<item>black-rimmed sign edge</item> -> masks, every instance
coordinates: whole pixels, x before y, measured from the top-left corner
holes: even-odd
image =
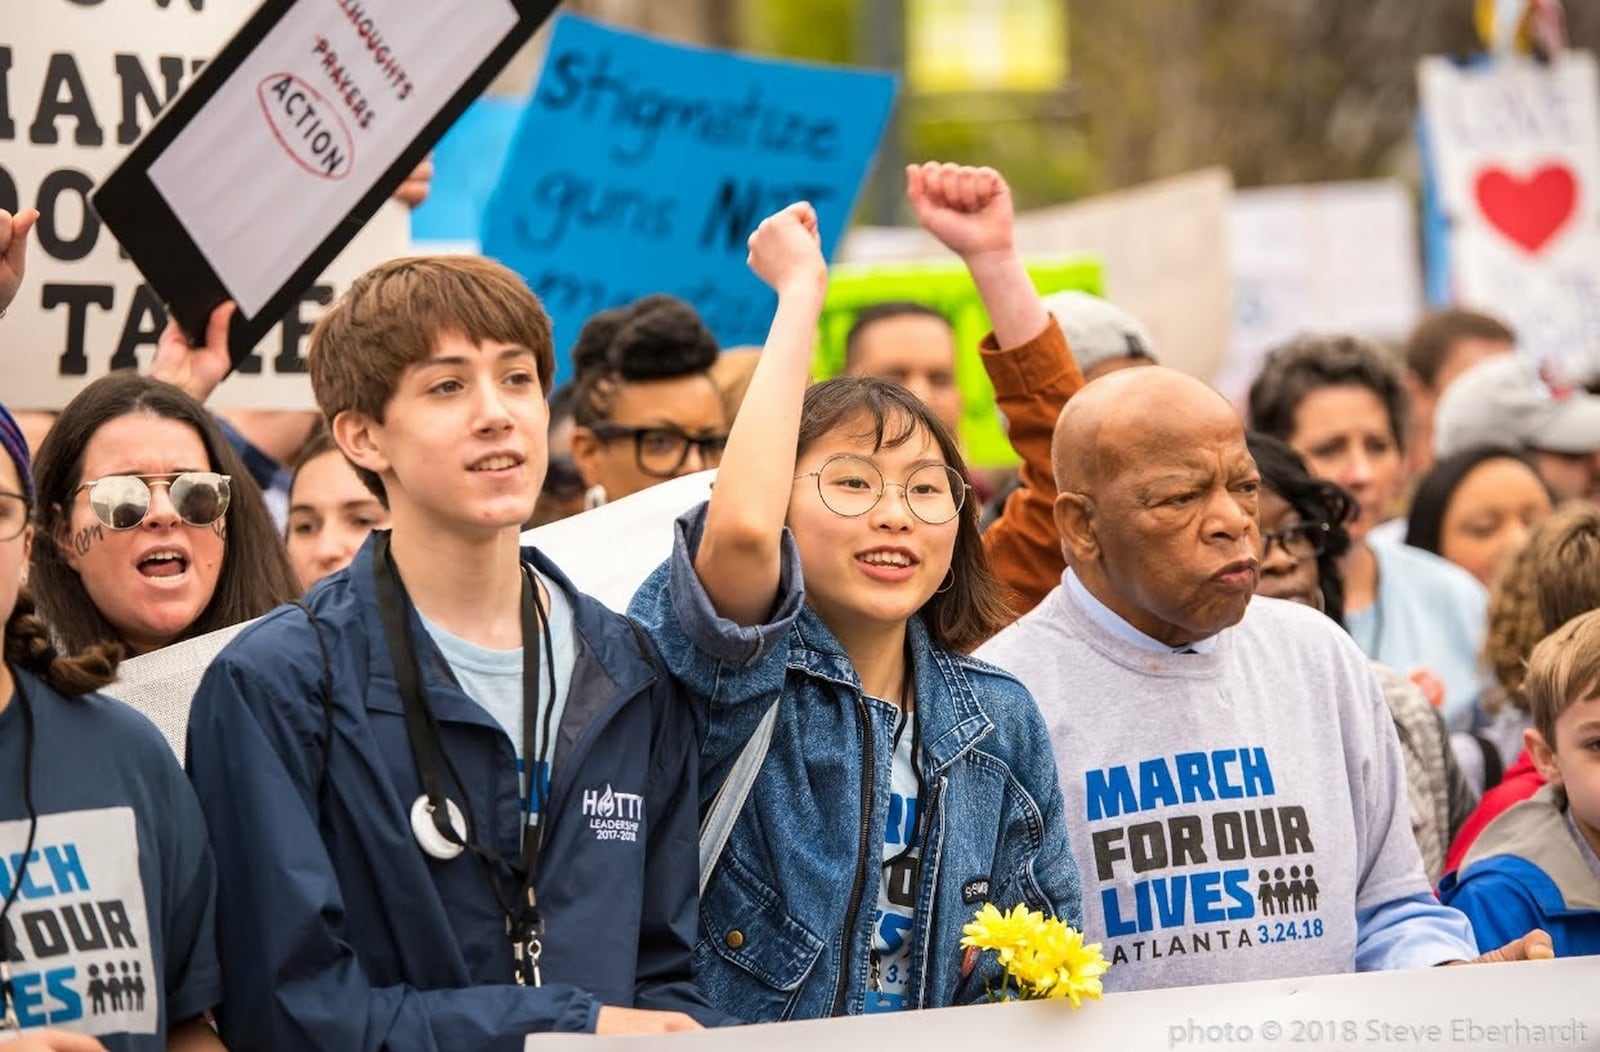
[[[90,193],[92,207],[192,342],[201,344],[212,310],[233,296],[148,175],[154,163],[277,24],[299,3],[324,3],[330,0],[266,0],[178,97],[165,107],[112,173]],[[514,55],[550,16],[561,0],[507,0],[517,11],[518,21],[385,172],[373,184],[344,219],[335,225],[254,316],[235,312],[227,338],[231,360],[237,367],[358,233]]]

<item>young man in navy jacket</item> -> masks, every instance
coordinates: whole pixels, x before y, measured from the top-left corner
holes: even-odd
[[[310,350],[312,385],[341,449],[392,513],[392,531],[374,533],[350,567],[241,633],[210,666],[192,706],[188,763],[212,835],[219,873],[218,937],[225,985],[220,1030],[230,1049],[519,1049],[529,1031],[641,1033],[690,1029],[716,1020],[691,982],[698,863],[694,719],[630,623],[580,592],[539,552],[518,547],[546,471],[546,400],[554,365],[549,318],[522,281],[499,264],[464,256],[396,259],[363,276],[317,324]]]

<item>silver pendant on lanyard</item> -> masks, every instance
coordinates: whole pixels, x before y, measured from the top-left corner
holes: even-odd
[[[463,853],[467,832],[465,817],[456,803],[445,797],[446,812],[450,826],[456,834],[457,842],[449,841],[440,831],[433,817],[435,809],[425,793],[415,800],[410,810],[410,821],[414,835],[421,849],[430,857],[443,861],[452,860]]]

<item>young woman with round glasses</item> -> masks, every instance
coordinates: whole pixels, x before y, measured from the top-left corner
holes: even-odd
[[[656,295],[592,316],[580,333],[571,352],[577,374],[574,382],[572,456],[587,485],[585,505],[591,508],[679,476],[719,466],[729,428],[722,395],[710,371],[720,353],[715,339],[689,304],[665,295]]]
[[[766,220],[750,239],[751,268],[778,292],[777,312],[733,431],[711,500],[679,519],[674,554],[641,588],[631,607],[706,720],[701,744],[702,808],[727,783],[736,760],[753,740],[767,748],[702,894],[695,980],[712,1004],[751,1022],[877,1012],[981,1001],[999,976],[986,964],[963,963],[960,931],[980,902],[1029,906],[1080,924],[1080,883],[1067,841],[1058,777],[1045,726],[1032,697],[1013,677],[964,653],[1004,624],[1009,613],[984,554],[977,514],[955,439],[925,405],[902,385],[878,379],[840,378],[807,388],[812,341],[827,281],[812,208],[799,203]]]
[[[208,413],[179,388],[132,373],[116,373],[92,382],[62,411],[35,462],[37,540],[31,554],[31,573],[41,609],[64,646],[74,651],[105,642],[120,642],[130,654],[144,653],[190,637],[249,620],[299,594],[280,539],[258,489]]]

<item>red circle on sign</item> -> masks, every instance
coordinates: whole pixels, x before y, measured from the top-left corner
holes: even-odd
[[[258,85],[258,97],[269,127],[286,153],[310,174],[333,181],[345,179],[353,166],[354,144],[347,126],[328,100],[298,76],[284,72],[272,74]],[[289,112],[291,93],[309,97],[316,105],[315,123],[310,135],[300,135],[301,129],[285,124],[290,119],[304,120],[304,110],[298,115]],[[344,148],[343,165],[337,170],[331,170],[322,158],[331,156],[336,147]],[[317,135],[327,135],[328,143],[320,152],[316,149]],[[282,91],[281,100],[273,99]]]

